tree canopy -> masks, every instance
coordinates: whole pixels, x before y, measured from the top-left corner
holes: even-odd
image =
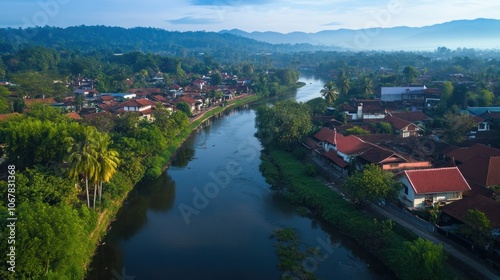
[[[308,105],[304,103],[300,103],[290,100],[277,102],[273,107],[264,106],[257,110],[256,125],[258,129],[257,135],[264,141],[267,143],[272,143],[280,146],[281,148],[288,149],[297,141],[301,140],[311,130],[312,126],[311,122],[310,109]]]
[[[357,171],[346,179],[344,186],[344,188],[349,197],[356,202],[360,202],[364,200],[372,202],[377,202],[382,199],[394,200],[398,197],[399,193],[402,188],[401,184],[393,179],[393,175],[389,172],[384,171],[380,167],[370,163],[369,165],[365,166],[362,172]]]

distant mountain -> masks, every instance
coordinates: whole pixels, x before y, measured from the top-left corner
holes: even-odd
[[[168,31],[163,29],[138,27],[129,29],[118,27],[96,26],[77,26],[68,28],[48,27],[39,27],[24,29],[0,28],[0,52],[10,52],[31,45],[35,45],[61,49],[67,49],[85,52],[98,51],[122,52],[137,51],[160,53],[182,57],[194,53],[207,53],[222,61],[239,61],[244,60],[253,55],[279,52],[284,53],[298,51],[330,50],[337,49],[332,47],[316,47],[309,44],[299,44],[295,45],[285,44],[273,44],[227,33],[207,32],[200,31],[194,32],[188,32]]]
[[[334,30],[327,30],[314,33],[294,32],[285,34],[274,32],[247,32],[235,29],[231,30],[224,30],[219,33],[232,34],[274,44],[297,44],[304,43],[322,46],[335,46],[355,50],[433,50],[438,47],[445,46],[453,49],[461,47],[485,49],[500,48],[500,20],[490,19],[476,19],[474,20],[459,20],[430,26],[420,27],[409,27],[375,28],[355,30],[344,29]]]

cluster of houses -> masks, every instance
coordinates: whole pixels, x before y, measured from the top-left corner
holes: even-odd
[[[500,230],[500,204],[493,199],[494,192],[493,187],[500,186],[500,149],[492,148],[490,144],[496,138],[492,135],[500,124],[500,107],[469,107],[464,113],[471,114],[477,123],[477,127],[469,132],[465,147],[454,146],[439,140],[435,132],[429,136],[423,136],[422,132],[426,123],[433,120],[423,112],[429,108],[428,99],[435,98],[435,91],[422,87],[420,88],[382,88],[381,99],[367,100],[354,100],[341,106],[339,110],[347,116],[347,124],[338,121],[329,116],[316,117],[316,121],[323,123],[323,128],[311,137],[304,140],[303,144],[318,158],[328,165],[333,174],[341,178],[348,176],[349,171],[362,170],[364,165],[373,164],[393,173],[396,180],[402,183],[403,188],[400,194],[400,203],[411,209],[427,209],[439,205],[445,219],[452,222],[467,222],[466,215],[468,210],[473,209],[484,212],[494,228]],[[390,124],[394,134],[377,134],[376,126],[372,123],[383,122]],[[354,126],[360,127],[372,132],[368,135],[346,135],[346,130]]]
[[[73,88],[75,88],[73,96],[67,97],[61,102],[57,102],[54,98],[38,98],[24,99],[27,109],[35,103],[40,103],[63,109],[70,112],[68,116],[75,119],[86,118],[91,118],[105,113],[118,114],[132,112],[138,113],[140,117],[148,120],[152,120],[152,114],[158,105],[173,111],[177,109],[177,104],[183,102],[189,105],[191,112],[195,114],[205,108],[224,102],[242,94],[251,93],[250,85],[251,83],[249,79],[240,79],[222,72],[222,76],[225,82],[219,85],[211,85],[211,77],[203,77],[195,79],[188,85],[184,87],[174,83],[166,88],[133,88],[124,93],[101,93],[95,88],[93,80],[84,78],[76,78],[72,83]],[[77,97],[81,100],[81,104],[77,105]]]

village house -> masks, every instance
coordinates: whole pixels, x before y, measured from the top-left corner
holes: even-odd
[[[156,103],[148,99],[130,99],[118,105],[118,109],[116,112],[118,113],[137,112],[140,114],[141,118],[144,118],[148,120],[152,120],[152,115],[153,109]]]
[[[428,89],[424,86],[419,87],[381,87],[381,101],[394,101],[415,100],[423,100],[425,96],[425,90]]]
[[[384,119],[384,121],[390,124],[396,134],[403,138],[420,136],[419,135],[419,133],[422,129],[418,126],[417,125],[405,120],[393,116],[389,114]]]
[[[489,196],[491,193],[490,187],[500,185],[500,149],[493,148],[482,144],[475,144],[470,147],[460,148],[455,149],[447,153],[446,155],[451,158],[453,162],[459,169],[471,186],[474,192],[480,193]]]
[[[476,210],[482,212],[490,222],[492,236],[495,238],[500,238],[500,203],[497,202],[487,197],[478,194],[478,195],[467,196],[462,199],[451,204],[446,205],[440,208],[442,214],[440,219],[447,224],[461,225],[470,223],[466,217],[469,210]]]
[[[432,207],[437,203],[446,204],[463,198],[463,193],[471,189],[469,185],[457,167],[448,167],[446,168],[418,169],[419,170],[405,170],[395,176],[395,179],[403,184],[403,188],[400,195],[400,201],[408,207],[422,208],[425,207]]]
[[[427,168],[431,167],[431,163],[427,161],[422,161],[410,160],[391,150],[372,143],[367,142],[354,135],[345,136],[332,129],[324,128],[313,136],[318,142],[320,149],[317,150],[317,153],[333,164],[337,170],[341,170],[343,175],[347,168],[354,164],[354,168],[361,170],[363,165],[374,164],[379,166],[384,170],[393,172],[407,168]]]
[[[353,105],[346,103],[342,104],[340,109],[343,113],[347,115],[348,120],[352,121],[373,120],[383,120],[388,113],[396,110],[397,108],[393,102],[383,102],[379,100],[356,100],[355,98]]]

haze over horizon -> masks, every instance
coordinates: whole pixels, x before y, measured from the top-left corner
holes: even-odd
[[[459,2],[448,0],[438,2],[426,0],[415,3],[407,0],[348,1],[344,0],[293,0],[289,1],[279,0],[180,0],[173,3],[159,0],[144,0],[140,1],[126,0],[83,1],[69,0],[5,0],[2,9],[9,12],[3,14],[0,20],[0,27],[19,27],[52,26],[63,27],[83,25],[101,25],[127,27],[153,27],[176,31],[215,31],[237,29],[249,32],[258,31],[269,31],[288,33],[296,31],[305,32],[316,32],[324,30],[351,29],[360,29],[376,27],[384,28],[401,26],[418,27],[427,26],[457,20],[483,18],[500,19],[500,4],[489,0],[472,1],[464,0]]]

